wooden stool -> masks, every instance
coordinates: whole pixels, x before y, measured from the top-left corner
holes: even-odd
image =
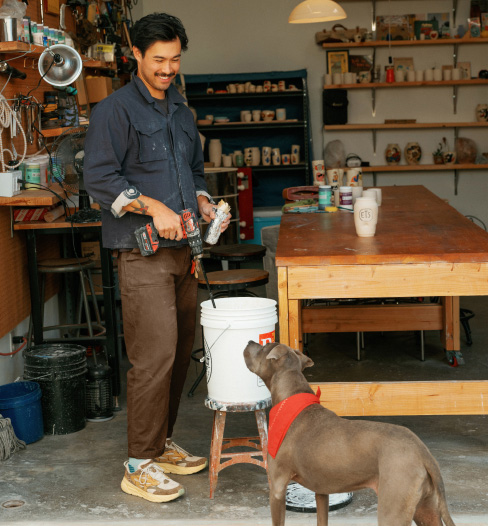
[[[206,407],[214,410],[214,417],[211,444],[209,473],[210,491],[210,499],[212,499],[217,485],[219,472],[232,465],[240,463],[248,463],[257,465],[267,470],[267,461],[268,445],[266,413],[265,409],[271,405],[271,399],[249,404],[244,403],[228,404],[207,398],[204,403]],[[245,412],[254,410],[259,436],[252,437],[224,438],[224,431],[227,412]],[[223,453],[227,449],[239,446],[249,447],[258,451],[251,451]],[[222,463],[220,459],[229,459]],[[255,457],[262,457],[261,461]]]
[[[224,270],[228,270],[225,266],[229,267],[229,263],[232,263],[232,267],[239,270],[241,262],[245,262],[258,260],[262,260],[266,252],[266,247],[255,244],[235,244],[233,245],[226,245],[212,246],[209,251],[210,257],[221,261]]]
[[[57,258],[39,261],[37,269],[42,276],[41,283],[41,315],[43,320],[44,308],[45,278],[45,274],[53,273],[57,274],[78,273],[80,280],[80,294],[77,309],[77,323],[73,324],[62,324],[44,327],[42,331],[50,331],[60,329],[76,329],[77,335],[72,338],[47,338],[46,341],[61,341],[65,342],[73,340],[87,339],[94,336],[94,329],[97,331],[96,336],[104,335],[106,329],[103,327],[96,299],[95,292],[91,275],[91,271],[97,263],[89,258]],[[85,284],[85,277],[86,277],[92,298],[96,321],[92,321],[88,301],[88,297]],[[79,337],[79,330],[85,327],[88,331],[89,337]],[[28,341],[31,342],[32,332],[32,323],[30,323]],[[81,322],[83,308],[84,308],[86,321],[85,324]]]
[[[269,274],[267,271],[259,269],[233,269],[233,270],[209,272],[207,275],[208,281],[212,291],[216,291],[215,297],[230,296],[257,296],[254,293],[247,290],[249,288],[264,285],[268,282]],[[199,287],[206,290],[207,286],[203,275],[199,275],[198,280]]]

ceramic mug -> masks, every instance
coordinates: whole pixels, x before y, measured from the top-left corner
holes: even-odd
[[[375,235],[378,216],[378,205],[373,197],[363,197],[365,196],[356,198],[354,206],[354,221],[356,232],[359,237],[372,237]]]
[[[351,168],[346,171],[346,185],[351,187],[362,186],[362,172],[361,168]]]
[[[286,120],[286,109],[284,108],[277,108],[276,111],[276,120],[282,121]]]
[[[440,69],[435,69],[433,70],[434,74],[434,81],[441,81],[442,79],[442,70]]]
[[[461,80],[462,78],[462,70],[459,68],[454,68],[452,71],[452,80]]]
[[[283,165],[289,165],[290,163],[290,157],[291,157],[289,153],[285,153],[287,154],[283,154],[281,160]]]
[[[293,165],[299,164],[300,160],[300,145],[292,145],[291,148],[291,164],[295,164]]]
[[[426,71],[425,69],[424,75],[425,81],[433,81],[434,79],[434,73],[432,69],[427,69]]]
[[[252,120],[256,122],[260,121],[261,117],[261,110],[259,109],[252,111]]]
[[[280,149],[278,148],[273,148],[272,151],[272,164],[276,166],[281,164],[281,158]]]
[[[253,156],[253,149],[250,147],[244,149],[244,162],[246,166],[252,166]]]
[[[286,87],[285,81],[284,80],[280,80],[279,82],[278,80],[278,91],[285,91]]]
[[[232,155],[222,155],[222,163],[224,167],[232,167]]]
[[[360,84],[361,83],[370,83],[371,81],[371,71],[360,71],[358,75]]]
[[[262,154],[261,155],[261,161],[264,166],[269,166],[271,163],[271,147],[267,146],[263,146],[261,150]]]
[[[400,69],[395,71],[395,81],[398,82],[404,82],[405,80],[405,71]]]
[[[326,173],[327,175],[327,184],[333,186],[333,187],[342,185],[343,173],[343,169],[337,168],[333,168],[331,169],[327,169]]]
[[[452,72],[450,69],[447,69],[443,70],[443,80],[446,81],[451,81],[452,79]]]
[[[411,70],[408,70],[407,73],[407,81],[410,82],[414,82],[416,78],[415,71]]]
[[[330,74],[326,74],[324,78],[324,81],[325,85],[332,85],[333,83],[332,79],[332,75]]]
[[[313,183],[314,186],[319,186],[324,184],[325,180],[325,167],[324,160],[312,160]]]

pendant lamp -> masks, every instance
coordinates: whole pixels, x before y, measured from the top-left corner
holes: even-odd
[[[288,22],[291,23],[307,23],[333,21],[344,19],[347,17],[346,13],[340,5],[331,0],[305,0],[294,8],[289,17]]]

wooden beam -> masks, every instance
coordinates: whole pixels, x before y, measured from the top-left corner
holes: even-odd
[[[406,415],[484,415],[488,414],[488,381],[446,381],[444,382],[392,382],[370,383],[310,383],[311,387],[315,392],[320,385],[321,393],[321,405],[342,416],[383,416]],[[486,398],[487,406],[483,405]]]
[[[440,263],[361,265],[338,265],[306,267],[288,267],[288,299],[350,298],[449,296],[488,295],[488,262],[468,263]]]
[[[279,310],[279,319],[280,341],[282,344],[289,345],[288,314],[289,316],[288,309],[288,271],[287,267],[277,267],[279,304],[278,306]]]
[[[442,330],[444,326],[442,315],[443,309],[442,305],[429,303],[425,304],[379,305],[354,305],[332,306],[321,305],[302,308],[302,329],[304,333],[339,332],[359,332],[429,330]]]

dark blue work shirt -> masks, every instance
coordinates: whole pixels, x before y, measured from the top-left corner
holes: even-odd
[[[85,141],[84,180],[87,192],[102,208],[102,231],[103,245],[108,248],[137,248],[134,231],[151,220],[149,216],[127,212],[121,209],[142,194],[160,201],[175,212],[191,207],[198,215],[197,193],[206,195],[207,189],[204,178],[204,164],[201,144],[192,113],[185,104],[185,100],[172,84],[166,92],[168,100],[168,112],[163,110],[139,77],[133,75],[132,81],[97,104],[90,116],[90,123]],[[187,240],[175,241],[160,239],[161,246],[175,246],[186,244]]]

